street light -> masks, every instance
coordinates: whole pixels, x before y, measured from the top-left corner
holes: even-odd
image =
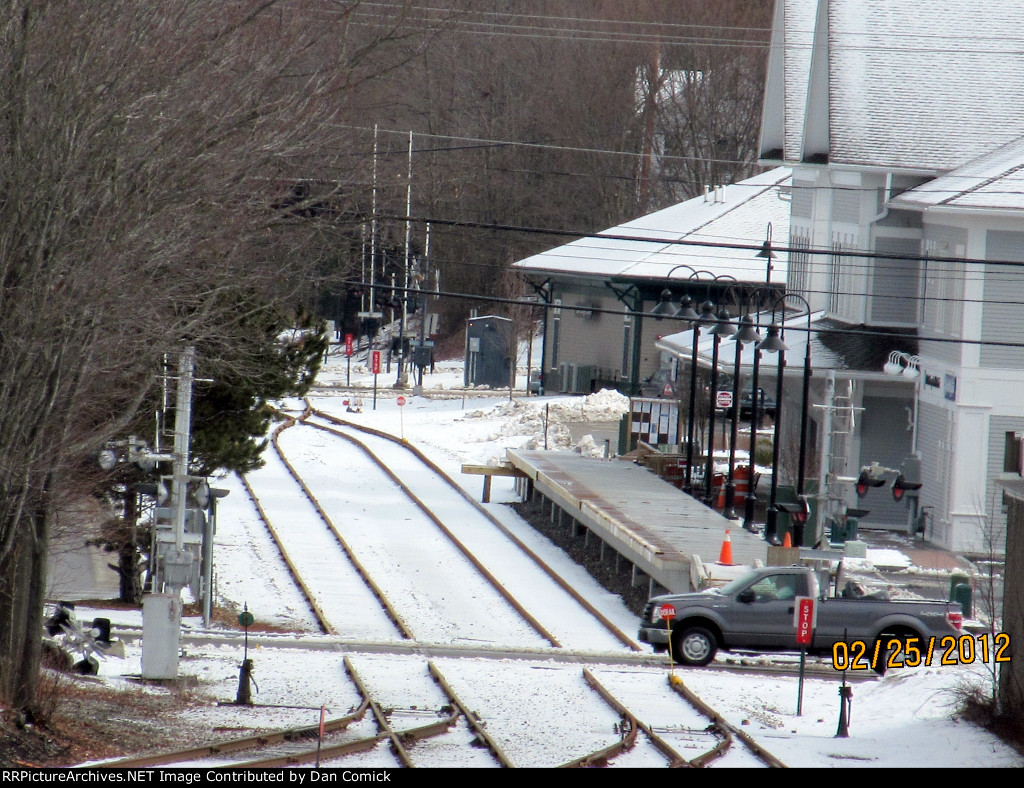
[[[712,364],[711,368],[709,429],[708,452],[705,475],[705,501],[707,505],[713,507],[714,503],[712,484],[714,473],[714,451],[715,419],[717,399],[718,364],[719,348],[722,337],[732,336],[737,330],[732,324],[728,313],[724,309],[719,312],[716,325],[709,331],[713,336]]]
[[[656,320],[661,320],[666,317],[674,317],[677,312],[677,308],[673,305],[671,300],[672,294],[669,288],[662,289],[658,302],[650,312]]]
[[[883,370],[886,374],[893,375],[901,375],[909,379],[914,379],[918,377],[920,373],[920,358],[916,355],[912,355],[899,351],[892,351],[889,355],[889,360],[883,365]]]
[[[911,424],[912,435],[911,437],[912,453],[917,456],[917,437],[918,403],[920,395],[919,381],[920,373],[920,358],[916,355],[912,355],[899,351],[892,351],[887,362],[883,365],[883,371],[889,375],[898,376],[914,381],[914,405]]]
[[[735,349],[733,395],[731,423],[731,433],[728,476],[725,491],[725,506],[722,515],[732,520],[739,519],[734,507],[735,501],[735,448],[738,437],[738,427],[741,395],[740,378],[742,347],[744,343],[758,343],[761,339],[749,314],[744,314],[738,319],[739,327],[738,331],[732,335],[732,340],[736,342]],[[753,460],[753,452],[750,453],[748,478],[752,478]],[[748,487],[748,499],[752,499],[752,490]]]
[[[920,358],[916,355],[912,355],[899,351],[892,351],[887,362],[883,365],[883,370],[887,375],[899,376],[914,382],[913,410],[911,417],[911,452],[914,458],[919,458],[917,443],[917,431],[920,394]],[[921,488],[921,483],[908,481],[901,472],[894,481],[892,487],[893,498],[898,502],[903,500],[906,491],[914,491]],[[915,523],[917,518],[917,501],[914,497],[910,511],[911,524]],[[861,490],[858,485],[858,495]]]
[[[696,390],[700,328],[704,325],[709,325],[716,322],[716,317],[713,310],[713,304],[709,301],[705,301],[701,308],[701,313],[696,315],[691,305],[684,307],[688,318],[693,312],[692,322],[693,342],[692,340],[691,369],[688,421],[687,452],[686,491],[692,494],[693,486],[692,479],[696,425],[695,411],[696,405]]]
[[[765,338],[756,348],[762,352],[778,352],[778,363],[776,387],[776,408],[774,428],[772,474],[769,504],[766,513],[764,539],[773,544],[778,544],[777,531],[778,508],[777,503],[777,496],[779,469],[781,408],[782,396],[782,383],[785,364],[785,352],[787,348],[780,335],[781,329],[779,323],[772,323]],[[757,392],[753,392],[753,399],[757,399]]]
[[[777,501],[780,445],[780,425],[781,419],[786,346],[782,337],[785,330],[785,317],[784,312],[781,325],[773,323],[766,338],[759,346],[761,350],[778,353],[778,374],[776,382],[776,411],[774,429],[772,479],[769,505],[766,514],[765,540],[772,542],[777,542],[777,520],[779,508]],[[784,305],[786,299],[796,298],[803,301],[806,309],[807,325],[803,370],[801,416],[799,439],[798,469],[796,493],[801,516],[794,516],[793,540],[795,547],[803,546],[804,528],[807,518],[805,494],[805,471],[810,379],[812,374],[811,355],[811,306],[801,295],[787,294],[777,300]]]
[[[771,272],[773,268],[772,260],[778,257],[772,250],[772,224],[769,222],[767,226],[766,239],[763,243],[762,248],[755,256],[767,260],[766,280],[766,284],[770,284],[771,280]]]
[[[761,416],[760,409],[761,401],[759,385],[759,370],[762,353],[760,345],[761,340],[758,335],[753,351],[751,382],[752,397],[751,402],[749,458],[751,484],[745,502],[743,528],[754,533],[755,500],[753,484],[758,428]],[[779,405],[776,401],[776,415],[778,412]]]

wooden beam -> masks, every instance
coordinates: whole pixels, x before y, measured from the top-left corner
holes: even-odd
[[[489,503],[490,498],[492,477],[497,476],[527,478],[526,474],[508,463],[498,466],[490,465],[462,464],[462,473],[472,475],[484,475],[482,499],[482,503]]]
[[[527,478],[526,474],[518,469],[510,465],[505,465],[497,466],[491,465],[463,464],[461,468],[462,473],[472,475],[497,476],[514,477]]]

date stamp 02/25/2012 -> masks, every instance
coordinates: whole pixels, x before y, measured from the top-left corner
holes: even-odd
[[[897,668],[939,665],[944,666],[969,665],[977,661],[985,663],[1010,661],[1010,634],[1001,632],[994,635],[987,634],[935,637],[924,639],[913,637],[880,638],[871,643],[859,640],[847,643],[843,641],[835,643],[832,649],[832,666],[836,671],[851,670],[875,670],[879,664],[879,660],[884,660],[886,668]]]

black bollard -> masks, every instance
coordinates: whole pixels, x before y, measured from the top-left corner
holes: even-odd
[[[253,663],[251,659],[245,658],[240,667],[240,675],[235,705],[252,705],[252,698],[251,687]]]
[[[845,738],[849,737],[849,708],[852,703],[852,687],[848,686],[844,683],[839,689],[840,701],[840,710],[839,721],[836,736],[838,738]]]

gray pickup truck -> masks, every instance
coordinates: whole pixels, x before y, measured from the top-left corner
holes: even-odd
[[[838,597],[821,596],[817,574],[807,566],[757,568],[719,588],[699,592],[658,596],[650,599],[644,610],[638,638],[659,652],[667,650],[671,631],[672,658],[680,664],[701,666],[710,663],[718,650],[797,651],[794,617],[796,597],[816,598],[816,623],[808,649],[809,653],[828,653],[836,642],[864,642],[872,651],[877,640],[918,638],[921,643],[961,634],[962,614],[960,603],[920,600],[889,600],[885,594],[867,595],[853,583]],[[875,671],[884,672],[884,659]]]

